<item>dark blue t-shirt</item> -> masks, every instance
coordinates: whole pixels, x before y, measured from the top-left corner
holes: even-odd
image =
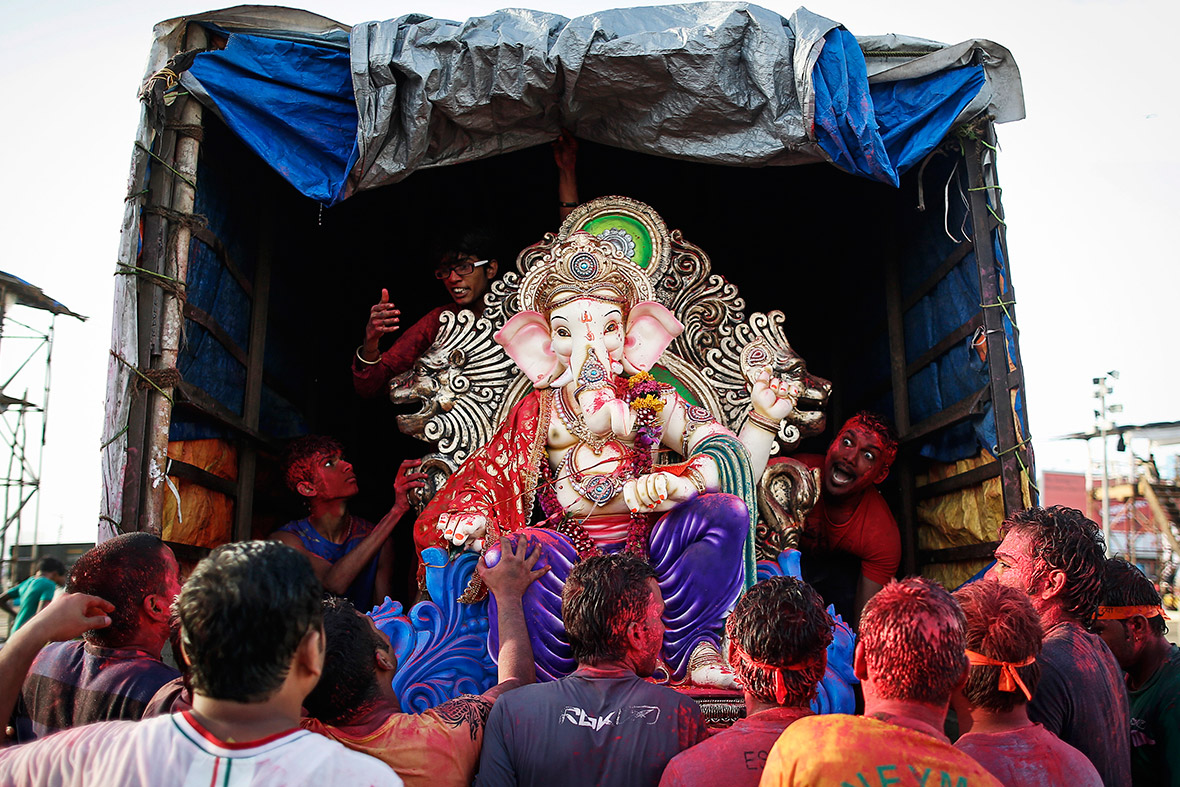
[[[566,678],[554,682],[529,685],[506,693],[496,702],[486,726],[477,782],[478,787],[498,787],[502,785],[536,785],[642,787],[657,785],[665,765],[673,756],[707,738],[707,729],[697,702],[667,687],[654,685],[623,669],[604,670],[582,667]]]

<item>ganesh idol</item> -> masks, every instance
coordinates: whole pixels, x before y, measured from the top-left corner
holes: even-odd
[[[520,309],[494,337],[535,386],[511,411],[491,440],[472,454],[437,493],[415,524],[418,550],[436,546],[482,551],[489,566],[499,561],[499,537],[524,533],[540,544],[551,570],[528,588],[523,601],[539,679],[558,679],[575,669],[561,620],[561,589],[574,562],[594,554],[627,551],[646,558],[653,568],[666,605],[662,662],[671,683],[730,688],[735,683],[719,652],[725,617],[743,590],[754,582],[754,483],[765,467],[780,420],[790,413],[799,394],[764,370],[751,387],[752,409],[739,437],[649,372],[684,327],[669,310],[655,300],[649,276],[608,240],[579,231],[558,243],[528,270],[519,289]],[[475,602],[487,594],[476,575],[461,601]],[[498,652],[494,597],[489,612],[491,653]]]

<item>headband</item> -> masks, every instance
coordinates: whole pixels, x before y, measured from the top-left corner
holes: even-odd
[[[1159,616],[1166,620],[1170,619],[1161,606],[1149,605],[1139,606],[1098,606],[1097,620],[1124,620],[1139,615],[1149,618]]]
[[[1035,662],[1035,656],[1031,656],[1020,662],[1008,662],[992,659],[976,652],[969,650],[965,650],[970,666],[996,666],[1001,668],[998,683],[999,690],[1005,692],[1015,692],[1018,685],[1027,700],[1031,701],[1031,693],[1016,671],[1016,668],[1027,666]]]
[[[773,665],[756,660],[746,652],[736,642],[730,641],[730,651],[736,653],[744,662],[756,668],[773,672],[775,685],[775,697],[778,704],[782,705],[786,699],[787,690],[784,677],[783,670],[796,672],[806,670],[814,665],[814,659],[796,664],[786,665]]]

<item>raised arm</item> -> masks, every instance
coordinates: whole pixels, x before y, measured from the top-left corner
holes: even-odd
[[[72,639],[89,630],[108,626],[112,620],[109,616],[115,605],[98,597],[84,594],[66,594],[52,602],[14,633],[0,652],[0,719],[7,721],[11,716],[30,666],[41,649],[50,642]]]
[[[507,536],[500,539],[500,557],[493,567],[489,568],[482,557],[477,566],[480,577],[496,599],[500,649],[497,657],[499,684],[484,694],[493,698],[506,690],[535,682],[535,662],[523,613],[522,596],[531,583],[549,571],[550,566],[534,569],[542,553],[541,546],[522,535],[516,539],[515,546]]]

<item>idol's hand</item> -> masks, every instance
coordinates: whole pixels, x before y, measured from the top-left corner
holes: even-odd
[[[797,382],[789,382],[772,376],[770,367],[765,367],[756,379],[751,389],[751,403],[754,410],[761,415],[776,421],[780,421],[788,416],[792,411],[802,390]]]
[[[488,522],[487,518],[481,514],[465,513],[447,513],[440,516],[436,526],[447,540],[471,552],[481,552],[484,544],[483,537],[486,533]]]
[[[661,512],[670,510],[679,503],[692,498],[697,494],[697,490],[690,480],[664,472],[657,472],[641,476],[625,483],[622,490],[624,501],[631,512]]]

